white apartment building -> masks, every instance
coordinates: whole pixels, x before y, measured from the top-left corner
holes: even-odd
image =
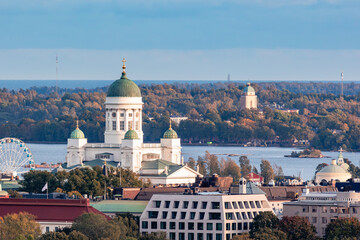
[[[311,224],[315,226],[318,236],[324,236],[327,224],[336,219],[342,217],[348,218],[353,217],[360,219],[360,193],[352,192],[344,192],[322,193],[311,193],[306,189],[298,201],[284,203],[283,210],[283,216],[298,216],[305,217],[309,220]]]
[[[268,211],[272,211],[264,192],[262,191],[252,183],[247,183],[245,179],[241,179],[238,186],[231,188],[230,193],[210,192],[201,192],[197,193],[196,190],[182,194],[155,194],[152,197],[140,218],[140,233],[143,234],[161,231],[165,232],[170,240],[229,240],[234,236],[243,233],[249,232],[254,217],[261,212]]]

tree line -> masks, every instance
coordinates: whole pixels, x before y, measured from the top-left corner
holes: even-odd
[[[259,99],[259,106],[262,110],[248,110],[240,109],[240,99],[243,92],[244,84],[231,82],[227,83],[140,85],[144,103],[143,119],[144,141],[158,141],[167,128],[170,116],[187,116],[189,119],[173,127],[185,143],[212,142],[222,144],[244,144],[251,141],[256,141],[262,144],[288,144],[298,140],[309,140],[312,147],[324,150],[334,150],[341,146],[346,150],[353,151],[360,151],[360,143],[357,137],[360,132],[360,95],[353,92],[353,95],[347,95],[343,98],[333,93],[318,91],[311,93],[304,93],[299,90],[303,86],[309,86],[309,83],[293,83],[298,90],[291,88],[292,84],[253,84]],[[65,142],[75,127],[75,120],[79,119],[81,128],[90,142],[103,142],[105,114],[104,104],[106,95],[106,88],[100,88],[92,90],[64,89],[57,94],[40,88],[33,88],[26,90],[12,91],[5,89],[0,89],[0,137],[17,137],[25,141]],[[287,109],[299,109],[299,114],[286,112],[272,107],[273,102]],[[354,84],[353,88],[358,90],[358,85]],[[314,89],[318,85],[310,84]]]

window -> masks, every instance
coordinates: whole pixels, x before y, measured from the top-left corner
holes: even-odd
[[[124,117],[124,113],[120,113],[120,117]]]
[[[232,223],[232,230],[236,230],[236,223]]]
[[[225,216],[227,220],[231,220],[235,218],[233,218],[233,213],[225,213]]]
[[[233,201],[232,204],[234,209],[238,209],[237,203]]]
[[[188,222],[188,230],[194,230],[194,223],[192,222]]]
[[[256,206],[257,208],[261,208],[261,205],[259,201],[255,201]]]
[[[46,232],[49,232],[49,227],[46,227]]]
[[[216,223],[216,230],[218,231],[222,231],[222,223]]]
[[[238,230],[242,230],[242,223],[240,223],[242,222],[238,223]]]
[[[243,202],[239,201],[238,204],[240,208],[240,209],[244,209]]]
[[[195,212],[191,212],[190,215],[190,219],[195,219],[195,215],[196,213]]]
[[[179,206],[179,201],[175,201],[174,204],[174,208],[178,208]]]
[[[253,212],[253,216],[255,217],[259,214],[257,212]]]
[[[247,216],[245,212],[242,212],[242,217],[244,220],[247,219]]]
[[[112,118],[113,116],[115,119],[116,115],[116,112],[113,112],[112,114]]]
[[[212,202],[212,209],[220,209],[220,202]]]
[[[177,235],[173,232],[170,232],[169,234],[169,238],[170,240],[174,240],[177,238],[175,236]]]
[[[135,130],[139,130],[139,121],[135,121]]]
[[[322,222],[323,224],[327,224],[327,218],[326,217],[322,217]]]
[[[250,204],[251,208],[255,208],[255,205],[253,201],[250,201]]]
[[[143,221],[142,224],[142,228],[144,229],[148,229],[148,222],[147,221]]]
[[[247,212],[248,218],[250,219],[254,218],[253,217],[251,212]]]
[[[161,202],[162,201],[155,201],[155,208],[160,208]]]
[[[207,202],[202,202],[202,209],[206,209],[207,207]]]
[[[230,223],[226,223],[226,230],[231,230],[230,227]]]
[[[312,217],[312,223],[317,223],[317,217]]]
[[[170,201],[165,201],[165,208],[169,208],[170,206]]]
[[[131,113],[128,114],[130,118],[131,117],[134,115]]]
[[[160,229],[166,229],[166,227],[167,223],[165,222],[160,222]]]
[[[213,223],[207,223],[207,230],[213,230]]]
[[[239,212],[236,213],[237,220],[241,220],[241,216]]]
[[[125,130],[125,125],[124,121],[120,121],[120,130]]]
[[[112,130],[116,131],[116,121],[112,121]]]
[[[194,233],[188,233],[188,240],[194,240],[195,238]]]
[[[197,233],[197,240],[204,240],[203,237],[203,233]]]
[[[179,230],[184,230],[185,228],[185,223],[183,222],[179,222]]]
[[[313,207],[312,210],[313,214],[315,212],[317,212],[317,211],[316,207]]]
[[[158,211],[149,211],[148,214],[148,218],[157,218],[158,216]]]
[[[203,230],[203,223],[197,223],[197,230]]]
[[[188,208],[189,202],[190,201],[184,201],[183,204],[183,208],[186,209]]]
[[[225,209],[231,209],[230,202],[225,202]]]
[[[216,240],[222,240],[222,234],[216,234]]]
[[[176,223],[174,222],[170,222],[170,229],[176,229]]]
[[[133,128],[132,123],[132,121],[128,121],[128,129],[132,129]]]
[[[212,220],[220,220],[221,218],[221,213],[209,213],[209,219]]]
[[[185,219],[186,217],[186,212],[181,212],[181,219]]]
[[[226,234],[226,240],[230,240],[230,234]]]
[[[248,208],[246,209],[250,208],[249,203],[246,201],[244,201],[245,208]]]
[[[243,226],[243,230],[248,230],[248,223],[246,222],[244,222]]]
[[[157,222],[151,222],[151,229],[157,229]]]
[[[205,239],[209,240],[213,240],[213,234],[209,233],[207,234],[207,238]]]
[[[199,220],[200,218],[200,220],[204,219],[205,213],[204,212],[200,212]]]
[[[309,207],[304,207],[303,210],[303,212],[309,212]]]
[[[177,213],[178,212],[172,212],[172,217],[170,218],[175,219],[176,219]]]
[[[185,240],[185,233],[179,233],[179,240]]]
[[[162,219],[166,219],[168,214],[169,213],[164,211],[162,214]]]
[[[198,204],[198,202],[196,201],[192,203],[192,208],[195,209],[197,208]]]

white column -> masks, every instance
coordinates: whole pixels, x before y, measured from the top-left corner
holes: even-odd
[[[125,117],[124,115],[125,119],[124,117],[125,125],[125,132],[128,131],[128,111],[129,110],[125,109]]]
[[[142,111],[143,110],[139,109],[139,131],[142,132]]]
[[[132,109],[132,111],[133,121],[132,119],[133,123],[132,126],[133,130],[136,130],[135,121],[136,117],[135,113],[136,115],[135,109]]]

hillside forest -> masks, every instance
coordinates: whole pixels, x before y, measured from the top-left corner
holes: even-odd
[[[240,98],[243,93],[244,84],[236,82],[221,82],[223,83],[185,84],[162,84],[140,85],[144,103],[143,114],[144,142],[158,141],[169,126],[169,116],[186,116],[189,120],[184,120],[178,125],[172,124],[184,143],[196,144],[210,142],[214,144],[237,144],[256,143],[262,145],[288,145],[301,140],[308,141],[310,146],[322,150],[335,150],[341,146],[348,151],[360,151],[360,94],[353,91],[342,98],[333,91],[333,84],[329,84],[332,90],[326,93],[326,84],[306,83],[294,83],[293,85],[277,83],[252,84],[256,91],[259,101],[259,110],[240,110]],[[35,87],[30,89],[14,91],[16,90],[0,89],[0,137],[16,137],[28,142],[65,142],[75,128],[76,120],[79,119],[79,124],[89,142],[103,142],[105,112],[104,105],[107,88],[87,89],[60,89],[59,94],[55,93],[54,88],[42,87]],[[351,83],[346,85],[344,89],[359,89],[360,84]],[[299,113],[286,113],[283,109],[298,109]],[[309,93],[309,85],[313,88],[313,93]],[[302,88],[307,90],[301,93]]]

